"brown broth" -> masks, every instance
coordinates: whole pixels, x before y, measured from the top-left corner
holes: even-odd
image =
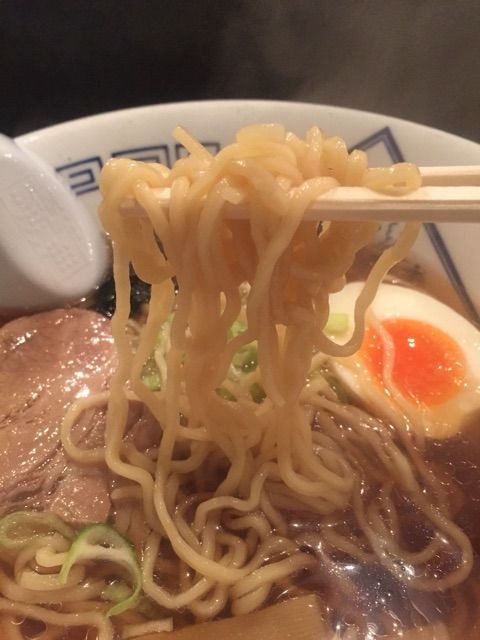
[[[461,527],[471,540],[475,555],[475,565],[471,574],[464,583],[446,591],[426,592],[411,588],[400,582],[378,562],[362,563],[342,552],[329,556],[324,552],[322,540],[315,518],[303,512],[290,513],[290,535],[298,540],[300,544],[318,559],[315,568],[296,577],[291,583],[277,588],[274,598],[279,599],[292,596],[299,592],[315,592],[325,603],[333,627],[340,634],[355,628],[360,635],[354,637],[364,639],[402,637],[401,633],[424,627],[442,624],[449,630],[451,640],[472,640],[480,637],[480,419],[475,419],[457,437],[446,440],[426,441],[424,458],[442,484],[448,496],[454,521]],[[403,529],[403,544],[412,551],[421,549],[429,538],[429,527],[419,514],[409,513],[407,508]],[[352,518],[350,526],[355,526]]]

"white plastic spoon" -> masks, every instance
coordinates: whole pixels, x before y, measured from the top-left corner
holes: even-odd
[[[20,149],[10,138],[0,135],[0,314],[58,306],[78,301],[95,289],[106,272],[110,259],[108,246],[99,224],[60,180],[52,167],[34,154]]]

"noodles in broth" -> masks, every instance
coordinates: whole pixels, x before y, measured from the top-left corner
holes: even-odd
[[[338,564],[372,567],[398,585],[419,592],[447,592],[465,581],[473,567],[473,551],[468,537],[455,522],[447,490],[425,462],[406,416],[393,415],[389,424],[341,397],[325,376],[310,374],[329,358],[354,354],[362,344],[366,312],[387,270],[405,257],[416,238],[419,224],[407,224],[395,243],[384,251],[371,270],[355,306],[355,330],[346,344],[333,343],[324,332],[329,315],[329,295],[342,289],[357,253],[372,242],[380,226],[374,222],[305,222],[304,213],[314,200],[336,185],[362,185],[389,193],[405,193],[420,186],[420,175],[413,165],[401,164],[385,169],[369,169],[363,151],[348,152],[344,142],[313,127],[302,140],[279,125],[256,125],[239,130],[235,141],[214,156],[182,128],[173,133],[189,153],[171,168],[123,159],[112,159],[102,171],[100,217],[113,245],[116,309],[111,324],[119,361],[108,392],[77,400],[67,411],[62,426],[62,444],[69,457],[82,465],[106,466],[115,480],[113,527],[132,541],[140,561],[142,588],[155,614],[135,608],[108,619],[103,614],[111,606],[102,599],[105,575],[91,559],[72,568],[67,586],[56,585],[54,600],[26,587],[30,562],[43,544],[42,538],[5,561],[16,569],[0,574],[0,609],[10,621],[22,616],[46,623],[43,637],[63,638],[62,627],[92,628],[101,640],[171,629],[173,625],[243,614],[311,589],[325,599],[325,616],[337,638],[365,638],[367,618],[352,605],[342,622],[341,602],[331,594],[348,594],[348,577],[338,570]],[[106,408],[105,445],[87,450],[75,444],[70,432],[81,415],[94,408]],[[128,439],[128,416],[132,403],[141,403],[156,421],[154,444],[141,451]],[[130,321],[130,267],[151,287],[151,299],[142,321]],[[256,341],[256,363],[240,375],[231,375],[234,358]],[[337,576],[328,594],[312,584],[319,566]],[[120,203],[134,196],[147,215],[125,216]],[[50,552],[59,554],[57,573],[69,546],[58,531]],[[422,526],[422,544],[414,546],[405,543],[405,529]],[[145,364],[153,361],[160,382],[154,389],[145,384]],[[379,636],[403,629],[401,622],[383,619],[377,629]],[[230,204],[244,203],[249,216],[241,220],[226,216]],[[172,190],[169,209],[158,203],[154,190],[165,186]],[[10,638],[20,638],[18,626],[9,626]],[[231,330],[241,318],[241,331]]]

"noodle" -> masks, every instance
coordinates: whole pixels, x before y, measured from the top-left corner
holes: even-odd
[[[16,615],[33,618],[48,624],[63,627],[90,626],[98,629],[98,640],[110,640],[113,636],[113,629],[111,624],[100,612],[91,611],[83,613],[61,613],[34,605],[30,605],[12,601],[4,598],[0,598],[0,611],[4,611]]]
[[[328,315],[328,292],[337,290],[357,251],[371,240],[379,225],[372,223],[330,223],[317,238],[314,223],[302,222],[304,210],[318,196],[347,177],[350,184],[361,184],[366,170],[363,154],[348,155],[340,139],[324,140],[317,129],[307,134],[312,146],[286,135],[280,126],[247,128],[238,133],[237,142],[213,157],[183,130],[174,132],[192,155],[178,163],[169,174],[157,172],[150,166],[123,160],[112,161],[103,173],[101,218],[113,241],[118,304],[113,323],[114,338],[119,347],[120,370],[112,385],[107,426],[106,461],[112,472],[141,484],[147,521],[154,530],[166,534],[177,556],[200,576],[219,584],[237,583],[248,576],[246,566],[233,566],[214,541],[212,514],[221,511],[251,512],[269,500],[264,487],[270,476],[279,479],[293,495],[313,498],[320,514],[345,509],[352,495],[354,480],[350,466],[335,452],[313,455],[309,420],[298,402],[312,358],[312,345],[327,354],[346,355],[355,351],[362,340],[364,313],[387,269],[406,254],[416,236],[417,226],[407,227],[396,245],[385,253],[374,268],[357,304],[355,333],[347,345],[335,345],[321,332]],[[229,471],[210,497],[197,506],[192,526],[171,514],[182,479],[189,471],[175,465],[174,448],[180,437],[180,398],[188,398],[188,425],[201,425],[214,448],[218,447]],[[119,455],[126,406],[122,388],[128,379],[157,418],[163,430],[154,477],[141,475],[138,467],[121,462]],[[238,407],[219,398],[214,391],[225,380],[232,355],[255,336],[258,340],[258,357],[262,383],[272,407],[261,415],[244,403]],[[125,338],[128,292],[127,272],[129,260],[153,286],[150,310],[132,365]],[[139,381],[142,366],[151,351],[172,304],[170,276],[173,271],[180,286],[164,369],[165,389],[153,396]],[[233,191],[251,202],[250,239],[241,245],[249,259],[237,254],[232,237],[246,224],[223,221],[225,199]],[[240,312],[239,288],[244,280],[252,284],[246,304],[247,331],[225,343],[226,332]],[[245,431],[256,424],[258,445],[262,450],[262,430],[273,447],[272,462],[262,466],[254,445],[245,446]],[[119,208],[122,199],[133,194],[146,210],[150,221],[122,218]],[[151,188],[171,187],[171,210],[163,210],[156,202]],[[237,496],[242,478],[247,472],[247,452],[252,461],[249,473],[250,498]],[[381,186],[406,181],[403,169],[392,171]],[[310,156],[305,174],[298,168],[295,146]],[[155,235],[161,239],[168,263],[154,247]],[[138,238],[147,239],[142,250],[152,258],[151,263],[140,252]],[[288,558],[274,562],[268,572],[287,562]],[[203,450],[198,463],[208,458],[208,449]],[[286,326],[283,341],[278,326]],[[329,177],[318,176],[318,170],[327,172]]]
[[[407,224],[398,238],[375,262],[355,306],[355,329],[346,344],[333,343],[323,332],[329,315],[329,295],[342,289],[357,252],[372,242],[379,226],[376,222],[306,222],[303,215],[314,200],[338,184],[363,185],[390,193],[405,193],[420,186],[417,168],[404,164],[385,169],[368,169],[364,152],[349,153],[341,138],[328,138],[316,127],[302,140],[279,125],[259,125],[239,130],[236,141],[214,156],[183,129],[177,128],[173,135],[190,153],[171,168],[122,159],[111,160],[101,174],[101,220],[112,241],[116,299],[112,328],[119,363],[108,392],[76,401],[67,411],[60,431],[65,452],[79,464],[106,465],[117,481],[111,497],[117,508],[116,529],[131,538],[142,557],[143,592],[163,610],[188,609],[197,620],[209,619],[226,610],[235,615],[251,612],[266,603],[274,586],[313,567],[319,547],[328,565],[339,551],[363,563],[377,562],[387,568],[400,582],[426,592],[447,589],[463,581],[473,568],[470,540],[452,520],[441,489],[416,453],[403,419],[393,415],[395,431],[360,408],[339,403],[335,390],[321,377],[309,381],[311,366],[321,367],[329,356],[349,356],[358,350],[363,340],[366,312],[386,271],[406,256],[418,233],[419,224]],[[39,548],[27,548],[15,562],[17,584],[0,572],[0,591],[8,598],[34,603],[68,602],[99,598],[106,584],[101,576],[82,584],[86,566],[76,567],[67,585],[56,584],[57,573],[34,579],[30,566]],[[52,625],[88,625],[98,628],[98,640],[113,639],[112,625],[96,610],[68,613],[1,600],[0,608],[12,615],[30,616]],[[104,446],[87,451],[73,441],[72,429],[84,411],[108,405]],[[146,452],[125,437],[130,402],[143,402],[155,420],[158,442]],[[401,531],[402,511],[399,494],[432,525],[432,536],[418,552],[403,547]],[[288,512],[314,513],[320,538],[314,553],[289,536]],[[151,298],[144,325],[131,325],[129,269],[131,265],[140,278],[151,285]],[[228,376],[233,358],[257,340],[258,365],[240,380]],[[124,623],[123,639],[171,628],[171,620],[144,620]],[[159,371],[160,388],[148,389],[141,374],[150,357]],[[124,216],[121,201],[133,197],[143,206],[147,218]],[[248,220],[228,219],[228,203],[245,203],[249,212]],[[155,188],[170,187],[171,201],[168,210],[156,201]],[[440,578],[434,574],[439,556],[450,559],[451,569]],[[230,329],[243,313],[245,329],[231,336]],[[259,403],[251,393],[260,386],[263,396]],[[385,375],[392,377],[388,357]],[[161,557],[165,547],[175,555]],[[39,557],[52,559],[43,549]]]

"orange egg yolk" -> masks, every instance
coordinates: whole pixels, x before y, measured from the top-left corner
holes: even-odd
[[[407,398],[417,403],[429,406],[439,405],[449,400],[465,385],[466,367],[464,356],[458,345],[450,336],[439,329],[427,323],[411,319],[391,318],[382,322],[382,327],[388,332],[394,347],[394,358],[392,372],[392,380],[397,389]],[[360,353],[363,360],[372,374],[380,384],[384,384],[383,374],[384,370],[384,345],[380,335],[370,326],[366,332]]]

